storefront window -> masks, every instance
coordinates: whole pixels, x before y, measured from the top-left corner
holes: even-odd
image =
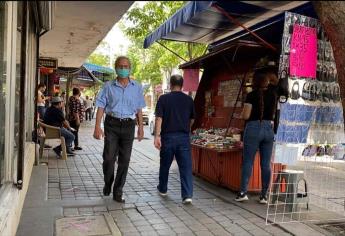
[[[20,81],[21,75],[20,71],[21,61],[21,33],[25,34],[27,32],[22,32],[22,5],[23,3],[18,1],[17,4],[17,20],[16,51],[16,71],[15,92],[15,101],[14,128],[14,140],[15,142],[13,143],[14,147],[14,156],[15,158],[18,154],[18,146],[20,141],[19,138],[19,129],[20,107],[20,95],[21,97],[20,88]]]
[[[1,187],[4,177],[4,154],[5,134],[4,136],[5,130],[5,105],[6,89],[5,91],[6,85],[6,69],[7,59],[6,61],[7,53],[7,43],[6,39],[7,31],[7,3],[1,0],[0,5],[0,61],[0,116],[0,185]]]

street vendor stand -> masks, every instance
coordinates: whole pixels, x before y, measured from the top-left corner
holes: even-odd
[[[239,130],[243,132],[244,126],[244,121],[235,119],[233,115],[241,112],[245,96],[249,92],[247,88],[251,81],[255,65],[260,59],[268,56],[278,61],[281,53],[282,35],[284,28],[285,11],[297,12],[301,14],[313,12],[311,3],[294,1],[259,2],[225,1],[194,1],[187,4],[145,39],[144,48],[148,47],[154,42],[161,39],[209,44],[207,54],[181,65],[180,69],[204,69],[194,102],[196,110],[196,118],[192,129],[194,133],[202,135],[201,139],[208,136],[216,141],[210,142],[192,142],[193,173],[211,182],[236,191],[240,189],[242,157],[242,149],[240,145],[235,145],[233,134],[227,141],[225,137],[229,130]],[[257,192],[261,189],[260,157],[258,153],[254,163],[251,179],[248,186],[248,191]],[[272,163],[272,173],[278,173],[285,167],[279,163]],[[218,132],[224,135],[213,134]],[[223,141],[219,136],[223,136]]]
[[[242,134],[244,127],[244,121],[234,118],[231,114],[241,112],[244,99],[247,92],[247,85],[251,83],[255,63],[261,58],[268,55],[275,57],[274,52],[263,45],[252,41],[239,41],[223,45],[219,48],[215,48],[212,52],[180,66],[181,69],[197,69],[202,68],[204,72],[200,82],[194,102],[196,110],[196,118],[192,130],[194,131],[200,128],[207,130],[223,128],[225,130],[229,125],[231,129],[238,129]],[[234,145],[223,146],[199,145],[192,142],[192,151],[193,173],[211,182],[225,187],[238,192],[240,187],[242,159],[242,147]],[[252,175],[249,182],[248,191],[254,192],[260,191],[261,185],[261,181],[260,158],[258,153],[254,163]],[[281,170],[282,165],[278,163],[272,164],[273,174]]]

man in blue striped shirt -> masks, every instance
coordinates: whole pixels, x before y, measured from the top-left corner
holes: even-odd
[[[113,190],[113,200],[120,202],[125,202],[122,189],[125,183],[129,165],[133,142],[136,122],[138,125],[138,140],[141,141],[144,135],[143,124],[142,109],[146,106],[143,94],[143,90],[141,85],[130,78],[130,72],[131,66],[129,58],[120,55],[115,62],[115,69],[117,76],[115,80],[107,82],[99,93],[96,100],[96,107],[98,107],[96,115],[96,121],[94,135],[95,139],[101,139],[103,135],[105,139],[103,154],[103,166],[104,180],[105,184],[102,192],[106,196],[110,195],[111,187],[114,182]],[[114,167],[117,156],[118,156],[118,164],[115,182],[114,181]],[[100,125],[104,112],[106,115],[104,126],[104,134]]]

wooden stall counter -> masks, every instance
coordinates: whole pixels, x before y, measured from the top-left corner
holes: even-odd
[[[217,185],[222,186],[234,191],[239,191],[240,189],[242,158],[242,149],[238,148],[224,149],[209,148],[204,146],[192,144],[192,154],[193,174]],[[248,192],[260,192],[261,188],[261,181],[260,158],[259,153],[257,153],[255,159],[252,174],[248,186]],[[272,163],[272,173],[277,173],[282,169],[282,165],[278,163]]]

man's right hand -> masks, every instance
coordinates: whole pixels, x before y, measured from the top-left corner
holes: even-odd
[[[103,131],[99,126],[95,126],[93,137],[96,139],[100,140],[101,139],[104,137],[104,133]]]
[[[157,135],[154,139],[154,145],[159,151],[161,148],[161,138],[158,136]]]

